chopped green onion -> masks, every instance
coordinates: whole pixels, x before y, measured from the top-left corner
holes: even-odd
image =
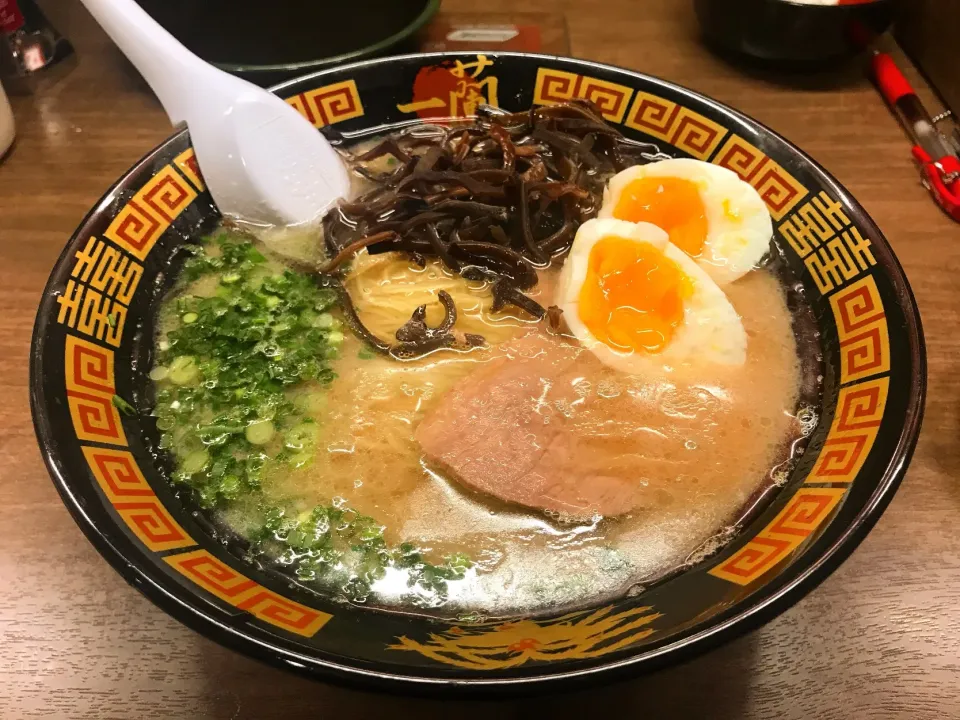
[[[114,394],[112,398],[112,404],[121,412],[126,415],[135,415],[136,411],[134,407],[118,395]]]
[[[391,566],[408,572],[408,584],[442,594],[447,581],[463,577],[470,561],[455,555],[434,566],[412,545],[388,546],[380,523],[347,507],[343,499],[305,511],[269,501],[260,484],[276,472],[308,466],[315,456],[320,426],[309,417],[325,411],[326,396],[322,388],[335,377],[329,362],[338,356],[345,340],[342,323],[333,313],[338,303],[335,292],[317,287],[309,276],[288,270],[275,271],[245,235],[224,227],[184,262],[178,293],[166,305],[168,317],[181,320],[158,341],[156,364],[149,376],[156,382],[155,424],[161,432],[160,447],[175,454],[177,470],[174,478],[192,489],[201,507],[226,509],[235,501],[252,504],[259,515],[244,532],[251,543],[251,552],[289,559],[293,572],[304,581],[334,580],[350,598],[362,602],[369,594],[372,583]],[[197,289],[192,283],[215,278],[215,291]],[[352,577],[344,583],[332,574],[348,566]],[[134,410],[118,396],[113,403],[124,412]],[[370,347],[364,347],[358,357],[374,357]]]
[[[272,421],[268,420],[261,420],[250,424],[246,429],[245,434],[246,438],[251,444],[258,445],[265,445],[271,441],[275,433],[275,429]]]
[[[317,430],[317,426],[313,423],[301,423],[285,433],[284,443],[287,448],[294,450],[301,450],[311,447],[315,441]]]
[[[199,376],[199,368],[193,357],[189,356],[179,356],[170,364],[168,377],[175,385],[188,385],[193,383]]]
[[[155,382],[160,382],[167,378],[169,372],[167,368],[161,365],[158,365],[151,370],[149,374],[149,378]]]
[[[188,454],[183,460],[180,467],[181,471],[189,475],[193,475],[200,472],[205,469],[209,461],[209,453],[205,450],[197,450]]]

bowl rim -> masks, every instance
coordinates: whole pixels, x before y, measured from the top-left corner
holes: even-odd
[[[166,588],[138,565],[138,557],[115,546],[98,528],[70,486],[54,452],[57,442],[43,408],[45,393],[41,374],[45,332],[52,319],[43,312],[44,299],[51,295],[55,279],[52,271],[45,285],[35,321],[30,352],[30,402],[34,426],[44,463],[65,505],[88,539],[118,572],[159,607],[194,630],[244,654],[314,679],[325,679],[352,686],[419,694],[490,692],[505,694],[526,694],[544,691],[566,681],[566,686],[649,671],[690,658],[760,626],[798,602],[848,558],[882,515],[902,480],[918,440],[926,397],[927,363],[921,319],[913,293],[899,260],[872,218],[864,211],[867,232],[884,240],[873,248],[880,254],[905,321],[900,330],[908,343],[913,372],[902,426],[891,459],[872,494],[839,535],[822,548],[809,548],[810,563],[785,580],[782,573],[741,605],[736,605],[711,626],[638,654],[584,668],[551,672],[548,665],[531,675],[508,677],[425,676],[346,665],[277,646],[237,627],[225,625],[205,611],[199,603],[190,603]],[[562,56],[521,52],[486,51],[492,57],[514,57],[522,60],[571,62],[584,69],[616,70],[695,100],[740,123],[760,128],[785,144],[790,151],[821,173],[829,189],[847,204],[862,207],[831,173],[804,151],[762,123],[718,101],[683,86],[647,74],[608,64]],[[276,94],[305,81],[398,62],[444,60],[465,55],[460,51],[410,54],[363,60],[347,65],[324,69],[276,84],[269,89]],[[125,171],[110,187],[78,225],[71,238],[105,208],[131,175],[150,163],[170,143],[187,135],[186,128],[171,134]],[[68,241],[53,267],[58,267],[71,249]]]
[[[807,2],[800,0],[766,0],[769,2],[791,6],[800,9],[819,9],[829,11],[833,9],[842,9],[846,11],[853,11],[858,8],[881,4],[889,4],[892,0],[860,0],[854,3],[843,5],[838,2],[833,4],[822,4]]]

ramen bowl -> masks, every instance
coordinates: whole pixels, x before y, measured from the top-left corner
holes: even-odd
[[[818,378],[822,402],[804,452],[778,484],[746,507],[736,535],[726,544],[701,549],[679,572],[594,605],[532,611],[495,619],[390,611],[332,600],[272,566],[254,561],[211,518],[174,489],[151,406],[151,366],[158,305],[180,272],[184,248],[222,220],[204,185],[186,131],[174,135],[133,166],[88,214],[66,246],[49,279],[37,315],[31,355],[31,400],[37,436],[53,482],[82,531],[119,573],[163,610],[205,635],[244,654],[310,677],[401,691],[462,693],[532,692],[640,673],[683,660],[766,622],[810,592],[849,555],[879,518],[906,471],[919,432],[925,391],[925,360],[919,315],[902,269],[879,229],[847,191],[811,158],[767,128],[730,108],[676,85],[622,69],[577,60],[515,53],[478,55],[450,53],[399,57],[344,66],[283,84],[274,90],[319,128],[350,138],[426,120],[472,114],[481,102],[518,111],[580,98],[591,99],[609,122],[633,140],[652,142],[668,155],[705,161],[730,169],[757,190],[773,217],[775,246],[812,311],[820,346]],[[442,93],[422,77],[450,79]]]

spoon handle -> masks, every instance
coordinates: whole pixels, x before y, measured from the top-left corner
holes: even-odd
[[[191,101],[190,94],[196,93],[201,96],[216,84],[213,76],[221,73],[186,48],[133,0],[81,0],[88,10],[153,89],[174,125],[186,121]]]

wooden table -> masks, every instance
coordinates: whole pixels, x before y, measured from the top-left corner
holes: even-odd
[[[960,533],[957,529],[960,464],[960,335],[956,330],[960,300],[960,228],[938,211],[919,184],[902,134],[869,84],[856,71],[827,79],[795,78],[791,83],[732,67],[706,50],[699,41],[690,3],[677,0],[527,1],[522,10],[566,13],[573,55],[641,70],[689,86],[741,109],[786,136],[823,163],[862,202],[891,241],[912,281],[925,321],[930,367],[929,398],[923,434],[905,483],[882,519],[850,560],[809,597],[765,627],[681,667],[597,691],[490,705],[394,699],[315,684],[237,655],[185,628],[124,583],[81,535],[49,482],[36,446],[28,407],[27,356],[35,310],[46,276],[70,233],[111,182],[168,133],[167,120],[155,99],[75,0],[42,2],[55,24],[77,45],[79,66],[57,85],[33,97],[13,98],[20,141],[0,168],[0,584],[0,717],[155,718],[383,717],[400,715],[516,718],[587,715],[595,708],[630,717],[729,718],[960,718]],[[484,12],[518,10],[511,0],[487,0]],[[447,0],[447,9],[470,10],[469,0]]]

